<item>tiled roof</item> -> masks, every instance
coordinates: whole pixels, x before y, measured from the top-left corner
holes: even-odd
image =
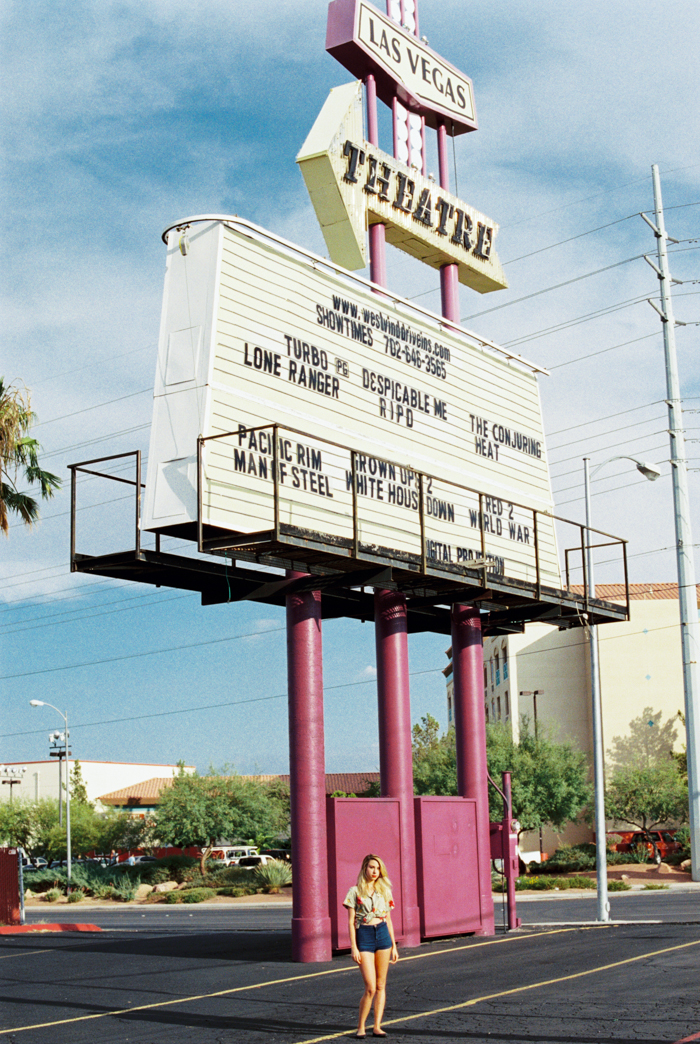
[[[380,776],[378,772],[365,772],[363,773],[327,773],[325,777],[325,790],[327,795],[340,791],[344,793],[353,793],[359,795],[363,794],[368,790],[371,783],[379,782]],[[263,782],[270,782],[278,780],[289,784],[290,776],[286,775],[261,775],[246,777]]]
[[[638,583],[629,585],[629,592],[630,600],[678,600],[678,585],[674,582],[661,582],[659,583]],[[625,589],[624,584],[595,584],[596,597],[603,600],[612,602],[625,601]],[[583,593],[583,588],[579,585],[575,585],[571,589],[578,593]],[[697,585],[698,604],[700,604],[700,585]]]
[[[161,792],[168,787],[172,785],[173,777],[161,778],[155,777],[103,795],[99,799],[102,803],[120,806],[125,805],[151,805],[158,802]]]
[[[104,804],[118,806],[147,806],[158,804],[161,792],[173,783],[172,777],[166,778],[153,778],[104,795],[98,799]],[[344,793],[365,794],[371,783],[379,782],[379,772],[367,772],[365,773],[326,773],[325,782],[326,795],[339,791]],[[289,783],[290,775],[256,775],[240,777],[264,783],[278,781]]]

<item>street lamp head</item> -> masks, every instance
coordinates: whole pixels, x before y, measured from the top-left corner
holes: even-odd
[[[660,477],[661,473],[657,467],[649,463],[636,461],[637,470],[646,478],[650,481],[654,481]]]
[[[45,705],[43,701],[37,700],[30,700],[30,706],[34,707],[43,706]]]

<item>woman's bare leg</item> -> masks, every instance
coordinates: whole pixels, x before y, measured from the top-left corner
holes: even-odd
[[[360,968],[365,986],[365,990],[360,1002],[357,1032],[359,1034],[365,1034],[365,1023],[371,1009],[372,1003],[376,993],[377,982],[377,978],[375,970],[375,954],[368,952],[360,952],[361,959]]]
[[[375,952],[374,956],[375,984],[374,1017],[374,1034],[381,1034],[381,1026],[386,1000],[386,980],[392,949],[384,949]]]

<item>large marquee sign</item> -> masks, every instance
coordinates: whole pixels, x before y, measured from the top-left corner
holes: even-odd
[[[495,251],[495,238],[499,228],[493,221],[416,171],[364,140],[362,125],[362,85],[358,82],[332,89],[297,158],[332,259],[352,271],[367,265],[366,226],[380,221],[386,228],[386,241],[437,269],[456,262],[460,282],[482,293],[507,287],[508,283]]]
[[[414,36],[403,29],[366,0],[334,0],[329,6],[327,29],[326,50],[356,77],[362,79],[369,74],[375,75],[378,97],[390,106],[394,96],[409,110],[425,117],[427,124],[433,128],[443,121],[452,135],[477,130],[477,121],[471,80]]]
[[[144,528],[174,532],[198,519],[197,439],[205,436],[200,493],[203,523],[224,534],[253,534],[270,529],[274,510],[284,524],[328,542],[347,545],[357,516],[362,543],[396,555],[415,555],[423,543],[430,562],[457,565],[485,557],[495,572],[525,580],[560,586],[536,374],[524,362],[484,347],[478,340],[399,298],[377,295],[363,279],[330,270],[328,263],[236,218],[200,218],[170,230],[144,517]]]

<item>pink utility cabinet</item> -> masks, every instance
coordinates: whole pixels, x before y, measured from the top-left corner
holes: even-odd
[[[418,893],[421,916],[421,936],[426,938],[482,931],[484,926],[480,901],[478,843],[476,819],[476,804],[475,800],[459,797],[428,797],[414,798],[417,859]]]

